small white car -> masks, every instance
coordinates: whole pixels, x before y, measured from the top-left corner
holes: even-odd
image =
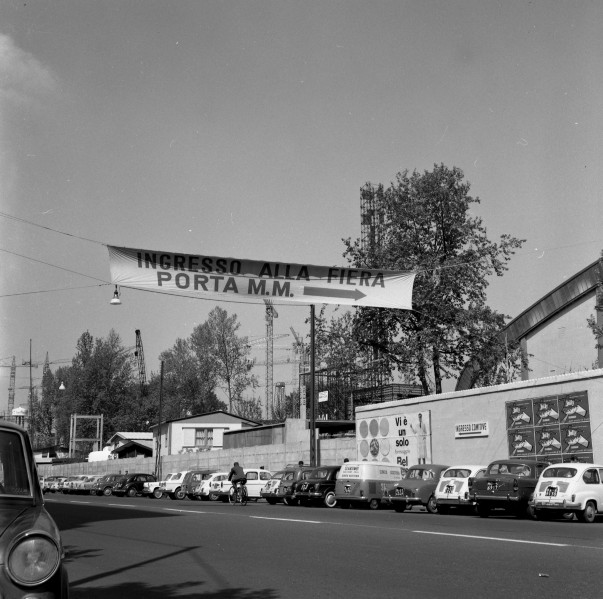
[[[546,468],[539,478],[534,494],[534,511],[536,518],[543,520],[564,517],[568,514],[575,514],[580,522],[593,523],[597,514],[603,514],[603,465],[590,463],[568,462],[555,464]]]
[[[168,479],[161,486],[163,493],[172,499],[184,499],[186,495],[182,489],[182,484],[186,475],[189,471],[182,471],[174,474]]]
[[[483,477],[486,471],[486,465],[458,465],[449,467],[443,472],[436,488],[435,495],[438,513],[443,514],[449,513],[451,508],[462,508],[469,509],[473,508],[473,501],[470,495],[469,482],[469,478],[479,478]]]
[[[259,468],[244,468],[244,472],[247,480],[246,486],[247,490],[248,498],[256,501],[261,498],[261,492],[265,485],[272,479],[272,472]],[[226,479],[227,480],[221,481],[220,489],[213,491],[224,501],[228,501],[232,484],[228,479],[228,473]]]
[[[228,479],[229,472],[215,472],[207,479],[202,481],[194,490],[194,495],[201,498],[203,500],[207,500],[216,501],[220,498],[222,490],[230,488],[230,483]]]
[[[143,488],[141,494],[150,498],[160,499],[163,495],[167,484],[171,479],[171,478],[176,476],[179,473],[168,473],[163,480],[159,481],[150,481],[143,483]]]
[[[62,489],[61,489],[64,494],[74,493],[78,491],[76,485],[84,481],[88,477],[85,475],[72,475],[67,478],[64,482]]]

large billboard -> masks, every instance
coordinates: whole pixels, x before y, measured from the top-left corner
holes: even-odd
[[[405,467],[409,467],[421,463],[431,463],[431,412],[428,410],[420,412],[403,412],[398,408],[392,408],[388,414],[363,418],[357,415],[356,428],[356,435],[358,460],[392,462]]]

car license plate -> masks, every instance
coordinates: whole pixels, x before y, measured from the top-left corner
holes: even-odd
[[[450,484],[445,487],[445,493],[448,494],[453,493],[454,489],[454,486]]]
[[[556,497],[557,495],[557,491],[558,491],[557,487],[547,487],[545,494],[546,497]]]

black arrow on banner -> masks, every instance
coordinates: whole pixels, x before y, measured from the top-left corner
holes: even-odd
[[[330,289],[318,287],[304,287],[303,295],[307,295],[317,297],[322,297],[341,298],[352,299],[356,301],[367,296],[357,289],[351,290],[344,290]]]

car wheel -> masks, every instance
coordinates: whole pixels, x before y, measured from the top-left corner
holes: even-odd
[[[578,519],[581,522],[586,523],[590,523],[594,522],[596,514],[596,510],[595,505],[592,501],[588,501],[585,506],[584,510],[577,513]]]
[[[488,518],[490,515],[490,509],[488,506],[484,506],[477,503],[476,508],[477,514],[482,518]]]
[[[131,487],[127,489],[126,494],[129,497],[135,497],[137,494],[136,488],[135,487]]]
[[[161,499],[163,495],[163,491],[159,488],[155,488],[153,491],[152,496],[156,499]]]
[[[284,504],[288,506],[294,506],[298,505],[298,500],[293,499],[289,497],[284,497],[283,500]]]
[[[449,505],[439,505],[438,503],[437,508],[437,512],[442,515],[446,515],[450,514],[451,509]]]
[[[276,499],[268,498],[265,500],[271,505],[275,505],[277,503]]]
[[[327,492],[324,499],[324,503],[326,507],[331,508],[335,507],[337,504],[337,500],[336,500],[334,491],[330,491],[328,492]]]
[[[102,494],[105,496],[109,496],[112,495],[112,491],[111,487],[106,487],[102,490]]]
[[[209,493],[209,500],[212,501],[219,501],[217,500],[221,497],[216,493]]]
[[[183,500],[186,496],[184,491],[183,491],[181,487],[178,487],[174,492],[172,496],[171,495],[172,499]]]
[[[371,499],[368,505],[369,509],[374,510],[378,510],[380,506],[380,500],[376,498],[372,498],[374,499]]]
[[[432,494],[429,499],[426,505],[426,508],[429,513],[434,514],[438,512],[438,508],[436,500],[434,496]]]

